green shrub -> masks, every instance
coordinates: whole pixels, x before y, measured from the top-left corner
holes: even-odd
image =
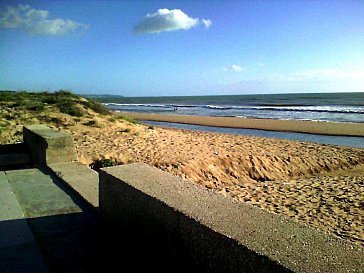
[[[63,97],[74,98],[78,98],[78,96],[74,94],[69,91],[65,90],[60,90],[54,93],[54,95],[58,97]]]
[[[90,120],[90,121],[83,123],[83,125],[95,127],[101,128],[101,127],[100,123],[95,120]]]
[[[101,168],[114,166],[118,164],[117,163],[110,159],[100,159],[102,160],[97,160],[93,161],[90,165],[91,168],[97,171]]]
[[[122,133],[125,133],[123,132],[128,133],[131,131],[129,128],[125,128],[119,131]]]
[[[80,103],[98,113],[105,115],[110,114],[110,110],[108,110],[105,106],[100,103],[96,101],[91,99],[87,99],[87,101],[81,101]]]
[[[40,117],[37,117],[46,122],[50,122],[55,124],[58,125],[58,126],[63,124],[64,123],[61,118],[55,117],[44,116]]]
[[[16,92],[14,91],[1,91],[0,94],[0,101],[14,101],[15,95],[16,97]]]
[[[17,118],[17,116],[15,115],[9,114],[5,114],[4,117],[5,120],[10,120],[8,121],[12,120],[16,120]]]
[[[58,101],[56,96],[54,95],[49,94],[49,95],[45,97],[41,100],[43,103],[50,104],[56,104]]]
[[[11,108],[16,108],[21,106],[21,103],[19,102],[15,102],[10,104],[7,106]]]
[[[73,94],[69,91],[65,90],[60,90],[54,93],[42,92],[36,92],[14,91],[0,91],[0,103],[4,102],[9,106],[13,108],[20,108],[29,110],[34,111],[43,111],[46,105],[53,105],[59,108],[60,112],[73,116],[78,117],[84,116],[81,108],[77,107],[77,104],[81,104],[87,108],[91,109],[98,113],[106,115],[111,113],[105,106],[98,102],[92,99],[85,100],[79,96]]]
[[[57,102],[57,105],[60,111],[60,112],[71,115],[72,116],[80,117],[84,115],[83,114],[80,109],[76,106],[74,101],[70,100],[65,100]]]
[[[45,108],[44,104],[30,104],[25,106],[27,110],[29,110],[39,112],[44,110]]]

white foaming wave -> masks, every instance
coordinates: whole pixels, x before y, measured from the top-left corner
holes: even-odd
[[[211,105],[204,105],[203,107],[212,109],[225,110],[231,109],[233,107],[227,106]]]
[[[143,106],[143,104],[133,104],[117,103],[102,103],[103,105],[108,106]]]
[[[314,112],[343,113],[364,114],[364,107],[358,107],[336,106],[232,106],[231,109],[260,110],[284,111],[294,111],[301,112],[299,111],[306,112]]]
[[[156,107],[165,108],[169,108],[170,106],[162,104],[141,104],[129,103],[131,104],[123,103],[103,103],[103,105],[108,106],[113,106],[130,107]]]
[[[205,108],[213,110],[258,110],[277,111],[300,112],[323,112],[328,113],[351,114],[364,114],[364,107],[362,106],[305,106],[276,106],[246,105],[233,105],[229,106],[217,105],[199,105],[177,104],[151,104],[129,103],[103,103],[103,105],[111,107],[131,107],[136,108],[140,107],[163,108]]]
[[[176,104],[169,104],[168,106],[172,107],[183,108],[189,108],[200,107],[197,105],[190,105]]]

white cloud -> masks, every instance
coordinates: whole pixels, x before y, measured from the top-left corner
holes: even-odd
[[[223,68],[223,71],[230,71],[239,73],[245,71],[246,71],[246,69],[242,67],[241,66],[236,64],[232,64],[231,66]]]
[[[134,28],[134,33],[158,33],[168,31],[187,30],[196,26],[202,23],[207,29],[212,25],[212,20],[195,18],[190,17],[182,11],[178,9],[171,10],[167,9],[160,9],[154,13],[150,13],[143,17]]]
[[[55,19],[53,20],[44,20],[40,22],[34,26],[33,32],[37,34],[54,35],[58,35],[65,34],[68,32],[72,32],[76,30],[81,27],[80,24],[77,23],[71,20],[65,19],[67,20],[59,19]]]
[[[202,19],[201,21],[203,25],[207,28],[208,28],[212,25],[212,21],[208,19]]]
[[[57,19],[48,19],[49,15],[49,11],[37,9],[33,9],[28,5],[18,5],[18,7],[13,7],[9,6],[5,11],[0,13],[0,27],[5,28],[14,28],[20,29],[33,34],[46,35],[60,35],[72,32],[79,30],[84,30],[88,28],[87,25],[83,24],[67,19],[55,18]]]
[[[231,66],[231,70],[235,72],[241,72],[245,70],[240,66],[235,64],[234,64]]]

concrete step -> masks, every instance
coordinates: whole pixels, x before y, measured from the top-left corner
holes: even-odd
[[[52,175],[45,170],[37,169],[23,169],[21,170],[14,170],[6,171],[6,175],[10,185],[11,185],[18,200],[22,208],[22,210],[26,218],[31,218],[40,217],[63,214],[81,212],[82,210],[79,205],[76,204],[70,194],[70,190],[65,188],[60,182],[56,176]]]
[[[21,142],[21,144],[0,145],[0,171],[8,170],[13,169],[17,169],[31,166],[31,157],[29,152],[25,144]]]
[[[11,217],[20,219],[8,221],[0,221],[0,240],[4,241],[3,246],[0,250],[0,272],[82,272],[102,272],[101,268],[104,264],[101,260],[102,255],[100,247],[101,237],[100,232],[100,220],[96,212],[73,191],[47,169],[25,169],[0,172],[0,207],[8,207],[10,211],[5,210],[1,213],[3,220]],[[36,268],[36,266],[41,264],[41,260],[47,266]],[[20,233],[21,228],[27,230]]]
[[[25,218],[17,199],[11,187],[5,174],[5,172],[0,172],[0,205],[1,203],[0,210],[0,221],[23,219]]]
[[[17,153],[15,154],[0,154],[0,170],[4,171],[6,170],[23,168],[26,167],[31,166],[31,158],[29,154],[25,153]]]
[[[0,272],[6,272],[10,273],[15,272],[49,272],[37,245],[36,241],[25,217],[20,205],[12,189],[4,172],[0,172],[0,255]]]

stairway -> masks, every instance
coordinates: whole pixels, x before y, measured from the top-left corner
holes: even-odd
[[[21,143],[17,144],[14,144],[0,145],[0,171],[10,170],[15,169],[28,168],[32,166],[30,153],[25,143]]]
[[[31,168],[5,171],[0,171],[0,273],[25,272],[95,272],[100,266],[100,252],[99,248],[100,228],[100,220],[94,209],[80,198],[48,170]]]

